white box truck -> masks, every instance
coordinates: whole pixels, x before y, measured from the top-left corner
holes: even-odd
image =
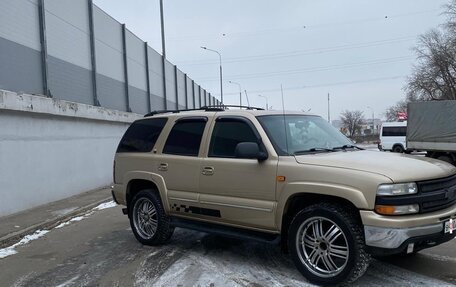
[[[428,157],[439,159],[456,165],[456,100],[450,101],[433,101],[408,103],[408,110],[407,139],[407,148],[415,150],[426,151]]]

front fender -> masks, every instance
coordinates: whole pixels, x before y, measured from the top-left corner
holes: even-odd
[[[276,224],[279,228],[281,230],[283,215],[287,206],[286,205],[289,199],[294,196],[299,195],[311,194],[332,196],[342,198],[349,201],[359,209],[369,209],[373,208],[369,204],[369,199],[365,197],[364,193],[360,190],[353,187],[330,183],[312,182],[293,182],[284,185],[280,193],[277,207]]]

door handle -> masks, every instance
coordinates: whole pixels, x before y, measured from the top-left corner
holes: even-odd
[[[213,175],[214,173],[214,168],[212,167],[204,167],[202,171],[202,174],[205,175]]]
[[[167,171],[168,169],[168,164],[166,163],[160,163],[158,167],[158,170],[163,171]]]

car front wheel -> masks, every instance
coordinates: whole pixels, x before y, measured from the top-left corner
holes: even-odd
[[[312,283],[323,285],[332,285],[352,282],[364,274],[370,262],[370,255],[365,251],[364,236],[363,231],[360,225],[357,221],[354,213],[337,204],[323,203],[307,207],[298,213],[291,222],[288,240],[292,258],[299,271]]]

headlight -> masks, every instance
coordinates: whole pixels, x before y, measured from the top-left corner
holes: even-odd
[[[384,196],[408,195],[412,194],[417,194],[418,190],[416,183],[404,183],[400,184],[383,184],[379,185],[377,192],[377,195]]]
[[[412,204],[410,205],[391,206],[389,205],[376,205],[375,207],[375,211],[380,214],[385,215],[398,215],[415,214],[419,212],[419,205],[417,204]]]

